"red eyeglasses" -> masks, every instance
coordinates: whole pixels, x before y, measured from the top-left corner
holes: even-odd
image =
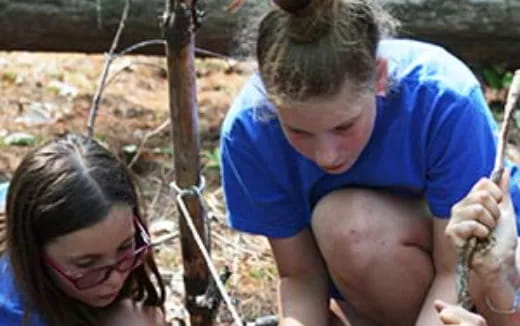
[[[127,253],[118,259],[114,264],[98,267],[79,275],[71,275],[62,268],[56,262],[46,255],[44,257],[45,262],[62,276],[73,284],[78,290],[82,290],[94,287],[106,281],[114,270],[123,273],[133,270],[142,264],[145,256],[151,245],[151,241],[149,236],[144,227],[137,217],[134,217],[135,224],[137,227],[137,231],[142,244],[132,252]]]

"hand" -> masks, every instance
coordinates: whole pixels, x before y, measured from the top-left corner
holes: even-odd
[[[516,218],[509,192],[509,171],[505,170],[499,187],[488,178],[484,178],[477,182],[465,198],[453,206],[451,218],[445,232],[455,246],[461,248],[468,239],[472,237],[484,239],[492,234],[496,242],[491,249],[484,252],[478,251],[473,257],[471,268],[484,280],[491,282],[498,279],[511,278],[516,277],[515,258],[515,253],[517,245],[517,233]]]
[[[483,317],[477,314],[472,313],[463,308],[459,306],[453,305],[449,305],[442,301],[436,300],[434,304],[436,309],[439,314],[440,319],[443,325],[460,326],[487,326],[487,324]]]
[[[109,315],[103,324],[103,326],[166,326],[167,324],[161,311],[156,307],[151,307],[143,306],[142,303],[134,302],[129,299],[125,299],[111,309]]]

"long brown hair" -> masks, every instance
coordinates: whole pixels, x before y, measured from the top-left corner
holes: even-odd
[[[8,191],[6,211],[7,215],[7,254],[11,264],[16,284],[21,291],[26,308],[24,320],[28,321],[32,313],[38,313],[49,326],[68,325],[98,325],[104,313],[103,309],[93,308],[69,297],[59,289],[48,273],[48,269],[42,259],[42,252],[45,245],[59,236],[96,224],[108,215],[111,208],[117,204],[126,204],[133,208],[135,216],[142,221],[136,189],[126,168],[114,155],[94,140],[80,135],[70,134],[49,142],[26,155],[16,170]],[[128,298],[141,301],[146,305],[162,307],[165,299],[164,286],[151,253],[146,258],[145,263],[130,273],[119,295],[119,299]]]
[[[314,97],[323,97],[336,95],[347,78],[357,89],[364,89],[370,86],[375,77],[376,55],[378,43],[384,37],[392,35],[398,25],[396,20],[374,1],[370,0],[308,0],[299,2],[306,5],[302,7],[295,6],[296,1],[288,1],[289,5],[273,9],[262,19],[259,29],[256,50],[260,74],[270,99],[276,105],[289,101],[301,101]],[[276,0],[281,4],[286,0]]]

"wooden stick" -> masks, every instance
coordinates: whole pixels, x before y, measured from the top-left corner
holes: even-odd
[[[198,186],[200,181],[200,149],[198,127],[198,117],[194,60],[195,47],[194,34],[196,17],[193,16],[196,0],[166,0],[166,8],[163,23],[163,30],[167,45],[166,47],[169,90],[169,102],[172,125],[174,156],[174,167],[176,184],[181,191],[191,189]],[[183,205],[177,204],[180,212],[179,225],[184,272],[184,283],[186,295],[186,307],[190,315],[190,326],[210,326],[214,324],[214,320],[221,297],[216,297],[210,300],[206,295],[212,287],[212,279],[202,251],[198,246],[195,238],[190,229],[188,219],[193,219],[193,226],[203,245],[209,253],[209,234],[204,217],[205,213],[199,194],[191,192],[182,195]],[[200,302],[211,302],[211,305],[204,305]]]
[[[498,171],[503,171],[504,165],[505,149],[506,147],[508,134],[509,132],[514,109],[516,107],[520,93],[520,69],[516,70],[509,90],[504,110],[505,111],[503,123],[499,138],[497,147],[497,151],[495,159],[494,172],[496,174],[501,173],[497,176],[498,180],[493,179],[497,184],[500,180],[502,172]]]

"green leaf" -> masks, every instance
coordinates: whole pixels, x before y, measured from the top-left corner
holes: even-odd
[[[490,87],[494,89],[501,89],[502,87],[502,80],[497,72],[493,69],[487,69],[487,68],[483,70],[484,79],[485,81],[489,86]]]
[[[507,88],[511,86],[513,78],[513,73],[511,72],[506,72],[503,77],[502,80],[502,86],[505,88]]]

